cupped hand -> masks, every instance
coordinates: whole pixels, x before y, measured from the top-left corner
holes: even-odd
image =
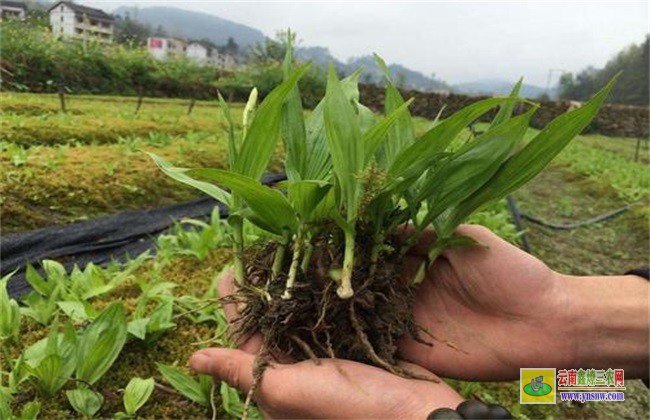
[[[462,225],[455,233],[473,238],[485,246],[476,246],[448,249],[430,266],[418,290],[414,311],[417,322],[435,338],[422,336],[434,344],[431,348],[407,337],[402,340],[399,350],[401,357],[440,375],[473,380],[502,380],[519,378],[519,367],[564,366],[570,365],[572,358],[571,349],[567,347],[568,337],[562,337],[563,303],[566,298],[558,275],[541,261],[500,238],[486,228],[478,225]],[[415,270],[425,258],[430,245],[436,237],[434,231],[425,231],[418,244],[411,249],[403,261],[407,279],[414,275]]]
[[[401,362],[401,367],[415,374],[431,378],[438,382],[402,378],[379,368],[343,359],[320,359],[318,364],[310,360],[294,363],[271,363],[266,370],[255,394],[255,401],[266,417],[279,418],[424,418],[432,411],[442,407],[455,408],[463,400],[455,391],[428,371],[414,364]],[[260,351],[261,337],[255,336],[237,344],[239,349],[217,348],[205,349],[195,352],[189,361],[193,369],[223,381],[247,394],[253,383],[253,370],[256,354]],[[232,274],[226,274],[219,283],[219,295],[224,297],[233,293],[234,289]],[[237,316],[235,304],[224,304],[227,318],[231,321]]]

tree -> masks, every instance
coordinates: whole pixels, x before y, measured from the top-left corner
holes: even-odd
[[[141,23],[136,20],[131,19],[128,12],[127,12],[124,18],[117,16],[114,25],[114,38],[117,43],[124,44],[131,44],[137,46],[142,46],[146,45],[147,38],[151,36],[152,32],[150,26]]]
[[[225,52],[233,56],[234,56],[238,55],[239,51],[239,46],[233,37],[229,37],[227,42],[223,49]]]
[[[637,105],[648,105],[650,101],[648,75],[650,71],[650,59],[649,55],[650,45],[650,36],[646,36],[644,42],[638,45],[634,44],[626,48],[606,63],[602,70],[590,66],[578,73],[575,77],[570,74],[563,74],[560,80],[560,98],[584,101],[590,97],[608,81],[618,73],[623,71],[610,96],[609,101]]]

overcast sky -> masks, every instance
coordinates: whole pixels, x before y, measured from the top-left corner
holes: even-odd
[[[576,72],[589,65],[601,66],[618,51],[629,44],[641,42],[650,30],[650,1],[442,1],[416,2],[342,1],[300,2],[246,1],[100,0],[79,0],[84,4],[110,11],[123,4],[142,7],[163,5],[204,12],[257,28],[272,37],[278,29],[290,27],[297,32],[303,46],[327,46],[334,56],[344,61],[351,57],[377,52],[389,62],[399,63],[428,75],[434,73],[443,80],[452,83],[497,78],[513,81],[522,75],[528,83],[545,86],[550,68]],[[560,73],[553,76],[555,82]]]

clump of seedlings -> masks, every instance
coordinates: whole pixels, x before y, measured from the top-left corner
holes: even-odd
[[[438,118],[424,134],[417,136],[408,108],[411,101],[405,101],[392,82],[386,64],[377,56],[386,81],[385,115],[379,117],[359,102],[358,71],[341,80],[330,66],[325,97],[308,116],[304,115],[297,83],[309,64],[293,67],[290,47],[284,62],[284,81],[257,106],[255,90],[246,106],[241,136],[236,130],[226,103],[218,97],[229,124],[229,170],[176,168],[155,155],[151,156],[165,173],[212,196],[229,207],[228,221],[234,238],[234,277],[239,291],[227,300],[237,303],[241,313],[235,324],[235,334],[241,338],[259,333],[263,339],[262,359],[268,360],[282,355],[297,360],[337,357],[368,363],[401,375],[409,375],[396,365],[397,340],[407,334],[421,340],[412,312],[415,291],[429,266],[446,247],[477,245],[473,239],[455,234],[455,228],[474,212],[518,189],[542,170],[592,120],[613,85],[613,81],[580,108],[559,116],[527,143],[523,139],[538,105],[518,97],[520,81],[509,96],[483,99],[443,119]],[[402,257],[428,227],[434,227],[438,239],[431,246],[428,260],[420,265],[414,278],[400,278]],[[284,141],[286,181],[272,188],[259,182],[280,137]],[[266,244],[244,243],[243,229],[245,220],[274,235],[275,239]],[[466,126],[499,108],[485,133],[461,140]],[[396,239],[402,225],[411,224],[413,233],[406,242]],[[526,110],[513,117],[515,106]]]

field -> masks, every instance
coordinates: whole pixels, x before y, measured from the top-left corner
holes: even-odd
[[[187,358],[196,348],[227,344],[225,319],[216,301],[214,285],[228,261],[230,240],[226,224],[215,217],[208,221],[192,222],[194,229],[177,228],[157,239],[157,255],[144,255],[121,266],[93,267],[66,274],[54,263],[47,263],[47,287],[34,272],[29,281],[42,293],[28,296],[30,310],[23,310],[17,340],[4,340],[0,382],[0,416],[4,419],[9,411],[17,415],[36,400],[43,418],[67,418],[77,415],[66,397],[84,381],[94,390],[85,400],[104,402],[95,414],[104,418],[123,411],[124,390],[132,377],[155,378],[152,396],[136,413],[143,417],[238,417],[242,411],[242,400],[230,387],[186,375]],[[224,166],[226,157],[225,121],[214,102],[197,102],[188,116],[188,100],[146,99],[136,115],[136,98],[78,96],[68,97],[66,114],[60,113],[57,95],[3,94],[0,100],[3,112],[0,123],[1,215],[3,234],[68,223],[130,209],[153,208],[198,197],[195,192],[164,177],[143,152],[151,150],[182,167]],[[525,233],[534,253],[556,270],[573,274],[618,274],[647,264],[650,179],[648,175],[648,142],[643,142],[639,162],[634,162],[636,139],[580,136],[539,177],[514,195],[521,211],[552,223],[569,223],[582,220],[631,204],[630,210],[614,219],[572,230],[557,231],[527,222]],[[519,418],[560,417],[578,418],[639,417],[646,409],[646,391],[641,383],[629,382],[624,404],[560,404],[556,406],[519,406],[517,383],[472,383],[451,381],[465,395],[505,405]],[[79,332],[103,327],[108,317],[116,326],[116,337],[123,337],[123,347],[105,350],[116,359],[102,371],[86,374],[77,365],[75,381],[48,381],[44,366],[46,337],[57,343],[61,361],[66,361],[65,325]],[[504,202],[475,215],[472,221],[484,224],[512,242],[520,240]],[[279,170],[283,151],[278,149],[269,170]],[[76,345],[92,342],[91,334],[81,334]],[[422,132],[432,123],[420,118],[416,128]],[[264,234],[249,228],[247,234],[264,240]],[[242,106],[235,106],[235,120],[241,120]]]

